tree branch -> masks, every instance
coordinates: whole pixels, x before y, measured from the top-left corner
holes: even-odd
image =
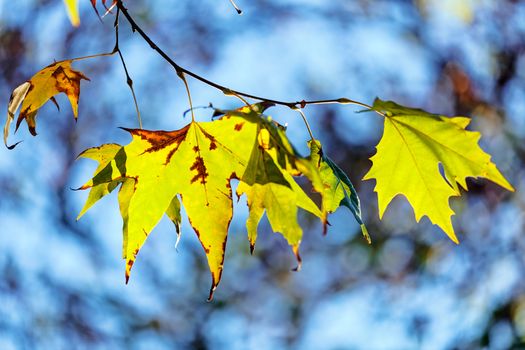
[[[182,76],[187,75],[207,85],[219,90],[226,95],[242,96],[243,97],[288,107],[292,109],[300,109],[304,108],[308,105],[333,104],[351,104],[360,106],[384,116],[384,114],[374,110],[372,106],[361,102],[346,98],[319,100],[312,100],[308,101],[304,100],[298,101],[284,101],[272,99],[243,92],[232,89],[209,80],[179,65],[158,46],[143,30],[135,21],[126,8],[121,0],[117,0],[117,6],[129,23],[133,32],[137,32],[150,46],[154,50],[175,69],[179,77]]]

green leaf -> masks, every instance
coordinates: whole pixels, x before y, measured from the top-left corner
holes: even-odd
[[[360,200],[354,187],[347,175],[329,158],[324,154],[320,141],[316,140],[312,140],[307,143],[311,152],[310,157],[311,161],[319,171],[322,183],[320,190],[316,189],[321,193],[322,199],[322,206],[324,226],[325,235],[328,222],[327,219],[328,214],[335,212],[341,206],[345,206],[351,211],[361,228],[364,237],[365,237],[370,244],[371,240],[365,225],[362,220],[361,213]]]
[[[246,224],[252,253],[256,242],[258,224],[264,213],[266,211],[270,224],[274,232],[280,232],[292,247],[298,261],[297,271],[301,266],[301,260],[299,254],[299,247],[302,237],[302,230],[297,221],[298,206],[319,217],[321,213],[319,209],[296,182],[291,174],[298,174],[297,163],[303,161],[289,145],[283,131],[272,126],[271,122],[262,122],[258,134],[258,147],[253,148],[247,168],[237,189],[237,195],[246,194],[250,213]]]

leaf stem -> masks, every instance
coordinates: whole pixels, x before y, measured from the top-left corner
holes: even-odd
[[[233,96],[237,98],[241,101],[247,106],[250,107],[251,105],[247,100],[237,93],[230,90],[226,91],[223,91],[223,93],[227,96]]]
[[[307,119],[303,111],[299,108],[295,108],[294,110],[298,112],[301,116],[306,126],[312,142],[313,141],[316,139],[314,137],[311,129]]]
[[[77,61],[94,58],[99,57],[109,56],[113,56],[116,52],[117,51],[112,51],[112,52],[96,54],[92,55],[84,56],[70,59],[70,61]]]
[[[183,82],[185,86],[188,97],[190,109],[191,111],[192,122],[195,122],[195,118],[193,105],[190,91],[189,86],[187,82],[186,78],[183,72],[179,71],[177,71],[177,74]]]

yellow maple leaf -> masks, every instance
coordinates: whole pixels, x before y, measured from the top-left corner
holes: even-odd
[[[465,130],[471,119],[463,117],[447,117],[428,113],[422,110],[404,107],[393,102],[376,99],[372,108],[384,115],[384,134],[377,147],[377,152],[371,159],[373,164],[369,172],[365,175],[364,180],[376,179],[375,190],[378,196],[379,214],[381,218],[391,200],[399,194],[405,196],[414,209],[416,221],[420,220],[422,216],[428,216],[431,222],[441,228],[454,242],[459,243],[452,225],[451,217],[454,213],[449,204],[449,197],[461,195],[458,184],[467,191],[466,177],[482,177],[490,180],[508,190],[513,191],[513,188],[491,161],[491,157],[479,147],[480,133]],[[440,173],[439,164],[443,167],[444,176]]]

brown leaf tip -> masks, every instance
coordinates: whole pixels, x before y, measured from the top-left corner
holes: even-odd
[[[138,253],[139,249],[138,248],[134,250],[132,254],[133,258],[134,259],[127,259],[125,274],[126,284],[128,284],[132,267],[133,267],[136,257]]]
[[[133,260],[128,260],[126,265],[125,278],[125,283],[128,284],[130,276],[130,273],[133,266],[134,262]]]
[[[213,283],[211,288],[210,289],[209,296],[207,300],[207,302],[211,302],[213,300],[215,289],[216,291],[217,285],[214,283]]]
[[[301,270],[302,266],[302,259],[299,252],[299,246],[294,246],[292,249],[297,261],[297,267],[293,268],[292,271],[296,271],[297,272]]]
[[[331,226],[330,222],[325,218],[323,220],[323,236],[326,236],[327,234],[328,226]]]
[[[36,128],[33,126],[28,126],[28,129],[30,133],[32,136],[36,136],[37,135]]]

